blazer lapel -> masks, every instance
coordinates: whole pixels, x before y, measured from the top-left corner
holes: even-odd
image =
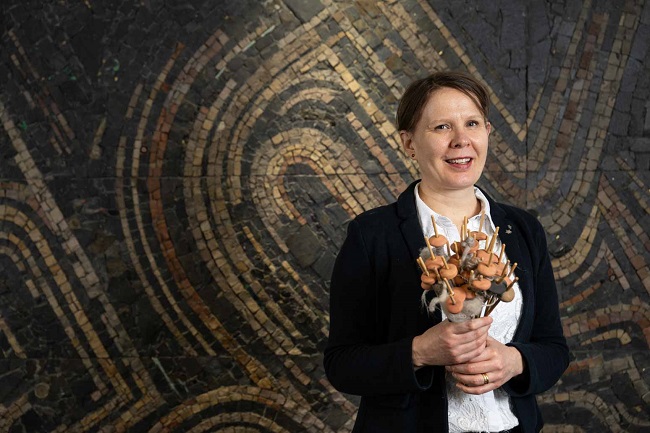
[[[422,229],[419,222],[415,200],[415,194],[414,192],[417,182],[413,182],[398,198],[397,207],[398,215],[401,220],[400,226],[400,230],[410,252],[414,265],[416,265],[416,261],[419,255],[420,250],[426,246],[422,233]]]
[[[397,206],[398,215],[401,220],[399,227],[403,238],[408,248],[411,257],[413,272],[413,284],[414,290],[418,289],[418,296],[421,295],[420,280],[421,271],[416,261],[420,252],[426,245],[420,224],[415,201],[415,186],[420,181],[415,181],[398,197]],[[424,309],[420,309],[418,313],[418,328],[420,332],[424,332],[428,328],[441,321],[441,314],[438,308],[434,314],[430,314]],[[405,279],[409,280],[410,276],[405,276]]]

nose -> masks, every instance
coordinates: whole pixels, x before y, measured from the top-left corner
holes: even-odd
[[[460,148],[468,146],[470,142],[469,138],[465,132],[461,130],[457,130],[455,136],[454,134],[453,140],[451,144],[453,148]]]

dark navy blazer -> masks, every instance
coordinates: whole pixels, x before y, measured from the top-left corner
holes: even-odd
[[[416,208],[414,182],[399,197],[395,203],[368,211],[358,216],[349,224],[347,237],[336,259],[331,282],[329,339],[324,355],[324,364],[327,376],[332,385],[341,392],[362,396],[353,432],[429,433],[448,432],[447,407],[444,366],[425,367],[415,371],[412,364],[412,339],[440,321],[440,312],[430,316],[421,306],[420,270],[416,262],[419,252],[425,245]],[[559,314],[556,287],[542,227],[532,215],[520,209],[495,202],[488,196],[493,222],[500,227],[499,237],[507,247],[506,253],[510,261],[518,263],[516,271],[523,297],[523,309],[520,322],[511,344],[521,352],[526,366],[524,374],[510,380],[502,387],[510,396],[514,411],[524,432],[538,432],[544,424],[534,396],[553,386],[569,364],[569,351],[563,333]]]

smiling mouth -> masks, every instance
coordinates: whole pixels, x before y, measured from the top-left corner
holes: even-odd
[[[450,159],[446,160],[447,163],[452,164],[456,164],[460,165],[467,164],[473,159],[470,158],[460,158],[456,159]]]

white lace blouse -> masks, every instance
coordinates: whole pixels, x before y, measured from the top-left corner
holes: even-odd
[[[449,433],[458,433],[472,431],[481,431],[496,432],[512,428],[519,424],[517,419],[512,410],[508,395],[500,388],[482,395],[474,395],[466,394],[455,386],[455,381],[451,375],[447,375],[446,382],[448,401],[448,411]],[[494,319],[489,331],[490,336],[504,344],[512,340],[521,315],[522,307],[522,295],[519,286],[516,282],[514,286],[515,294],[514,301],[507,303],[501,302],[490,315]],[[449,218],[436,213],[425,204],[419,197],[419,183],[415,189],[417,208],[420,222],[424,236],[434,236],[434,231],[431,219],[432,214],[435,219],[437,228],[439,233],[444,235],[450,242],[459,241],[460,237],[459,231]],[[479,189],[475,187],[475,194],[480,203],[485,215],[482,231],[488,235],[488,240],[495,230],[490,213],[490,207],[486,197]],[[468,219],[468,226],[470,230],[478,230],[480,219],[480,213]],[[497,239],[494,251],[501,251],[501,241]],[[500,227],[500,231],[507,231],[509,227]],[[503,257],[504,263],[508,258]],[[443,321],[445,316],[443,311]]]

